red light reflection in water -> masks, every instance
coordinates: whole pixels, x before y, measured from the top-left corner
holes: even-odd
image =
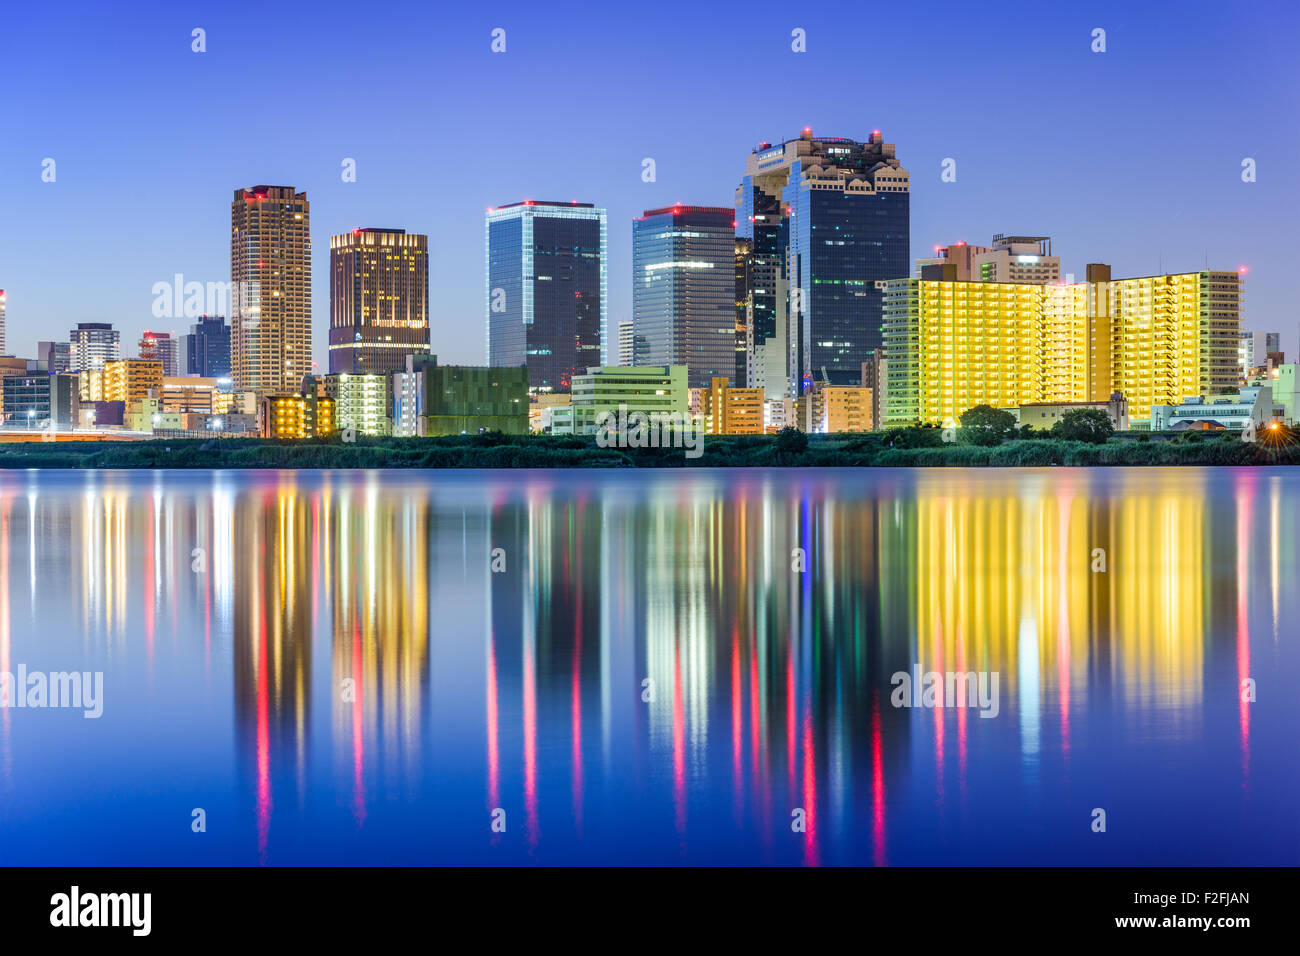
[[[805,701],[803,712],[802,745],[803,753],[803,806],[805,813],[804,854],[804,866],[819,866],[820,860],[816,825],[817,815],[817,793],[814,738],[811,699]]]
[[[538,823],[537,758],[536,685],[533,639],[531,633],[524,636],[522,657],[523,675],[524,769],[526,826],[530,848],[535,848],[539,840]]]
[[[885,846],[885,798],[881,730],[878,695],[873,690],[871,721],[872,781],[872,844],[874,865],[879,866],[887,865]]]
[[[740,823],[743,805],[743,774],[742,770],[743,748],[743,709],[740,654],[738,628],[734,623],[731,635],[731,660],[730,675],[732,744],[733,819],[738,827]]]
[[[1248,607],[1250,524],[1253,502],[1253,486],[1239,491],[1237,496],[1236,531],[1236,628],[1237,695],[1238,699],[1241,747],[1242,787],[1246,787],[1249,782],[1249,767],[1250,704],[1245,698],[1243,687],[1244,680],[1250,676],[1250,653]],[[1250,481],[1253,485],[1253,479],[1242,478],[1242,482]]]
[[[268,630],[266,621],[267,607],[262,604],[260,590],[254,599],[259,606],[255,609],[257,646],[255,656],[257,669],[256,686],[257,714],[256,748],[257,782],[255,809],[257,822],[259,859],[265,866],[272,804],[269,765],[269,714],[268,659],[266,643]]]

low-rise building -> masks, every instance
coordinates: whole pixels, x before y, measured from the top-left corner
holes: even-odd
[[[1022,404],[1017,408],[1018,424],[1022,427],[1030,426],[1036,431],[1047,431],[1057,422],[1063,419],[1067,413],[1080,410],[1095,409],[1106,413],[1116,431],[1129,431],[1129,422],[1128,403],[1121,393],[1113,393],[1107,402],[1051,402]]]
[[[606,411],[619,416],[620,412],[685,416],[688,411],[687,366],[667,366],[624,367],[616,366],[589,367],[585,373],[573,376],[571,386],[574,434],[595,434],[598,429],[597,421]]]
[[[546,410],[571,405],[571,395],[564,393],[543,393],[535,395],[531,398],[529,409],[529,427],[531,432],[538,433],[549,432],[550,427],[546,414]]]
[[[263,396],[258,406],[258,427],[262,437],[285,439],[298,439],[324,437],[335,431],[335,400],[327,395],[321,394],[314,376],[304,376],[300,392],[296,393]]]
[[[872,391],[871,387],[818,384],[799,398],[801,414],[800,419],[804,430],[813,434],[827,434],[870,431],[874,424],[872,406]]]
[[[2,378],[1,408],[5,425],[15,427],[67,429],[77,426],[80,410],[80,402],[76,374],[40,374],[32,375],[9,375]]]
[[[731,387],[729,377],[714,377],[709,388],[690,389],[689,409],[693,417],[704,422],[708,434],[723,435],[764,435],[765,421],[764,388]]]
[[[178,376],[164,376],[162,380],[161,395],[161,408],[163,412],[213,414],[229,409],[229,393],[219,393],[216,378]]]
[[[390,376],[386,374],[364,374],[338,373],[325,376],[326,393],[335,400],[337,429],[352,429],[359,434],[373,436],[385,436],[392,433],[390,390]]]
[[[1178,431],[1190,429],[1222,428],[1231,430],[1258,429],[1281,418],[1281,409],[1274,404],[1271,387],[1266,385],[1254,385],[1241,388],[1236,396],[1231,395],[1209,398],[1198,396],[1188,398],[1178,405],[1151,405],[1151,431]]]

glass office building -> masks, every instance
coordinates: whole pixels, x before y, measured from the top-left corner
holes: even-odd
[[[715,377],[731,377],[736,363],[735,213],[729,208],[678,205],[648,211],[633,221],[633,342],[642,343],[644,351],[636,351],[636,363],[654,366],[685,365],[688,370],[688,387],[706,387]]]
[[[834,138],[815,138],[807,128],[798,139],[775,146],[763,143],[751,155],[736,200],[738,233],[753,243],[751,307],[755,355],[751,357],[751,370],[756,370],[770,397],[778,363],[775,346],[782,345],[788,394],[802,394],[814,379],[840,385],[860,385],[862,363],[882,344],[883,301],[875,282],[909,276],[910,210],[910,177],[877,130],[864,142]]]
[[[601,363],[611,345],[607,338],[607,235],[605,210],[586,203],[529,201],[488,210],[486,228],[486,301],[488,366],[495,368],[528,366],[530,393],[569,392],[574,374]]]

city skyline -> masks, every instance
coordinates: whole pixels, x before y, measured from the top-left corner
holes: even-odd
[[[1297,187],[1282,166],[1297,144],[1295,104],[1284,88],[1284,32],[1274,23],[1229,18],[1212,36],[1201,35],[1198,17],[1101,6],[1086,20],[1062,10],[989,26],[956,4],[922,26],[899,17],[895,41],[872,50],[893,81],[889,94],[811,107],[797,88],[723,101],[716,96],[732,87],[730,74],[661,80],[665,96],[702,82],[718,107],[688,105],[667,124],[613,104],[652,95],[614,69],[636,33],[623,13],[585,21],[505,6],[494,14],[508,34],[506,53],[490,52],[492,22],[416,13],[442,40],[429,82],[462,71],[456,97],[434,98],[415,132],[405,120],[377,139],[240,112],[252,145],[212,151],[202,136],[158,134],[159,114],[226,123],[252,81],[239,78],[248,53],[216,18],[206,24],[207,51],[190,51],[190,24],[155,15],[158,4],[106,18],[91,9],[58,22],[64,46],[18,45],[10,59],[15,69],[68,70],[9,109],[0,177],[6,184],[7,222],[59,237],[79,268],[80,282],[56,279],[66,267],[47,244],[0,236],[0,286],[8,291],[9,352],[30,356],[48,331],[86,321],[109,321],[132,343],[148,328],[186,328],[192,317],[154,318],[152,285],[179,273],[202,284],[230,279],[221,198],[242,183],[291,182],[315,201],[311,355],[319,373],[328,366],[327,238],[380,221],[429,235],[432,349],[452,361],[482,361],[482,210],[526,196],[571,198],[609,210],[609,330],[631,318],[631,221],[645,209],[684,204],[727,206],[740,175],[737,160],[764,139],[780,143],[810,126],[816,135],[864,139],[881,128],[911,173],[911,262],[952,241],[983,243],[996,232],[1050,235],[1058,240],[1063,273],[1081,275],[1086,261],[1108,261],[1122,277],[1248,266],[1244,329],[1282,329],[1282,350],[1295,354],[1297,315],[1287,293],[1285,224],[1297,206]],[[721,15],[695,11],[672,36],[681,61],[753,49],[775,58],[794,86],[851,49],[846,33],[829,20],[791,12],[790,23],[732,23]],[[506,131],[476,113],[524,83],[542,61],[564,81],[575,67],[548,59],[558,34],[589,45],[591,64],[611,70],[612,81],[591,86],[593,151],[567,152],[572,127],[546,109]],[[995,59],[1005,74],[1028,77],[1051,64],[1065,64],[1044,81],[1050,109],[990,120],[963,109],[952,93],[954,79],[976,75]],[[430,155],[424,146],[446,135],[529,144],[522,159],[460,163],[452,150]],[[381,15],[358,28],[366,41],[381,33],[396,46],[385,74],[412,68],[425,44]],[[340,46],[329,17],[289,4],[303,19],[303,50],[285,56],[314,62]],[[1112,149],[1106,162],[1076,145],[1078,126],[1090,116]],[[119,219],[105,212],[124,185],[138,205],[156,193],[153,211]],[[47,12],[12,13],[17,33],[51,33]],[[307,100],[326,95],[316,70],[287,84]],[[924,39],[935,60],[924,69],[909,64],[908,51]],[[1195,70],[1208,57],[1235,76],[1231,85]],[[149,108],[126,117],[111,102],[140,96]],[[1170,128],[1204,141],[1194,150],[1171,147]],[[1107,52],[1089,50],[1091,29],[1107,28]],[[807,30],[807,53],[790,51],[793,28]],[[41,181],[45,157],[58,163],[55,182]],[[942,182],[942,162],[955,159],[956,181]],[[1258,163],[1255,182],[1241,179],[1246,157]],[[68,129],[53,130],[44,117],[66,115]],[[339,175],[347,158],[355,161],[355,183]],[[1099,196],[1086,196],[1086,182],[1105,182]],[[644,159],[654,159],[654,181],[644,181]],[[102,73],[104,84],[88,90],[84,79]],[[400,107],[374,106],[382,118]],[[681,135],[702,125],[707,135]]]

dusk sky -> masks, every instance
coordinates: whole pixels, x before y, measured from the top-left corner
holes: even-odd
[[[1065,272],[1082,279],[1085,262],[1109,262],[1117,277],[1247,266],[1245,328],[1281,331],[1289,359],[1298,347],[1296,226],[1300,219],[1299,4],[1267,0],[1252,3],[930,4],[482,3],[79,3],[7,4],[0,33],[0,287],[8,292],[8,352],[32,358],[38,339],[65,339],[77,321],[113,321],[130,356],[143,328],[185,331],[191,319],[154,320],[152,286],[181,272],[187,281],[228,281],[231,191],[262,183],[306,189],[312,212],[314,358],[326,366],[329,236],[361,226],[396,227],[429,234],[432,349],[443,361],[483,364],[484,348],[484,211],[524,198],[587,201],[608,209],[610,323],[631,318],[631,219],[646,209],[678,202],[728,206],[754,145],[796,137],[806,125],[819,135],[863,139],[879,128],[912,176],[912,257],[957,239],[986,245],[995,232],[1050,235]],[[506,29],[507,52],[491,53],[491,30]],[[343,158],[356,159],[357,182],[340,181]],[[957,182],[940,182],[943,159],[956,159]],[[807,53],[791,52],[793,29],[807,31]],[[191,52],[193,28],[206,29],[206,53]],[[1257,182],[1242,182],[1242,160],[1256,160]],[[642,182],[642,159],[656,161],[657,182]],[[1091,52],[1093,29],[1105,29],[1106,52]],[[41,181],[45,158],[56,161],[56,182]]]

